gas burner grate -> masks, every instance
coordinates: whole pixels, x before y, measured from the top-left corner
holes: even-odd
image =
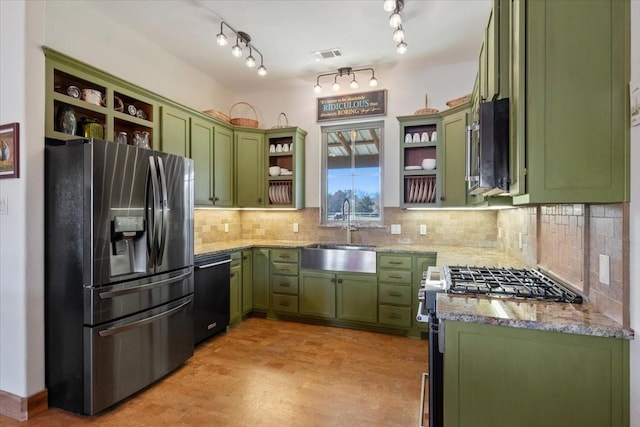
[[[487,267],[448,266],[444,270],[448,288],[447,292],[457,294],[465,294],[520,298],[572,303],[582,303],[582,297],[576,293],[564,287],[550,278],[535,270],[509,268]]]

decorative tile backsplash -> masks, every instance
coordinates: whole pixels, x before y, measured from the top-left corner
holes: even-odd
[[[626,326],[629,324],[628,224],[628,205],[622,204],[600,205],[565,204],[548,206],[530,207],[498,212],[498,248],[517,258],[530,267],[542,267],[578,289],[587,296],[588,300],[606,315]],[[605,285],[600,282],[600,254],[609,258],[609,285]],[[522,238],[522,248],[518,245]]]

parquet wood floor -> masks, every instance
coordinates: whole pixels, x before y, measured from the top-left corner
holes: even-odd
[[[152,386],[97,416],[84,417],[53,408],[22,423],[0,416],[1,426],[161,426],[291,426],[320,427],[358,426],[413,427],[418,425],[421,372],[427,369],[427,341],[370,332],[273,320],[251,317],[242,323],[198,346],[194,355],[185,365]]]

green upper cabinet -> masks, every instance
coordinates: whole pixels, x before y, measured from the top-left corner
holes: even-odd
[[[465,179],[465,158],[467,127],[469,123],[470,109],[470,104],[464,104],[455,108],[447,110],[442,113],[442,122],[441,127],[444,144],[441,150],[443,160],[440,164],[440,175],[442,178],[440,201],[441,206],[446,207],[458,207],[467,205],[467,189]]]
[[[211,122],[195,118],[192,118],[190,131],[191,139],[190,149],[191,157],[194,161],[195,184],[194,187],[194,198],[196,206],[213,206],[212,193],[213,187],[213,172],[212,168],[213,160],[213,152],[214,128]]]
[[[234,188],[234,151],[233,132],[232,128],[217,123],[214,128],[213,171],[213,202],[214,206],[223,207],[230,207],[234,206],[233,190]]]
[[[266,131],[265,157],[266,161],[265,175],[267,182],[267,195],[265,207],[280,207],[302,209],[305,203],[304,191],[305,187],[304,177],[305,171],[304,163],[305,159],[305,145],[306,131],[299,128],[280,128]],[[272,173],[270,168],[274,168]]]
[[[236,205],[239,207],[264,207],[265,203],[264,170],[264,140],[265,138],[263,130],[252,130],[244,127],[242,130],[235,130],[234,138],[236,165]]]
[[[161,116],[161,144],[160,151],[185,157],[189,156],[190,134],[190,114],[184,110],[166,105],[160,106]]]
[[[45,136],[62,140],[89,137],[114,141],[118,135],[126,140],[128,144],[133,144],[134,133],[147,133],[150,147],[155,149],[159,148],[158,123],[158,105],[152,94],[127,82],[60,53],[43,47],[46,58],[45,78],[46,88],[45,115]],[[93,98],[82,96],[85,90],[91,91]]]
[[[626,0],[593,0],[576,7],[576,2],[567,0],[543,0],[526,2],[513,0],[512,21],[512,103],[511,122],[513,186],[514,203],[598,203],[629,201],[629,139],[628,84],[630,77],[630,2]]]
[[[434,207],[439,205],[441,193],[441,181],[442,177],[439,166],[444,159],[440,143],[442,136],[440,131],[441,119],[438,114],[397,117],[400,125],[400,185],[400,207],[404,208],[415,207]],[[423,161],[427,159],[433,163],[423,168]]]

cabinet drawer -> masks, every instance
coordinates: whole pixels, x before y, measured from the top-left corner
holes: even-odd
[[[383,305],[379,305],[379,323],[382,324],[411,328],[411,307],[399,307]]]
[[[298,266],[297,264],[278,262],[272,262],[272,273],[274,274],[293,275],[298,276]]]
[[[379,288],[379,302],[383,304],[410,305],[411,303],[412,288],[404,286],[380,285]]]
[[[412,277],[412,271],[396,270],[380,270],[379,275],[379,281],[382,282],[405,284],[410,285]]]
[[[378,268],[384,268],[405,269],[410,270],[412,267],[412,258],[410,255],[406,256],[381,255],[379,258]]]
[[[298,298],[296,295],[292,295],[272,294],[272,307],[273,311],[279,312],[294,313],[298,313]]]
[[[298,277],[296,276],[278,275],[274,274],[271,279],[272,287],[272,291],[276,293],[282,293],[298,295]]]
[[[240,266],[242,261],[242,256],[241,252],[234,252],[230,254],[231,260],[231,267],[238,266]]]
[[[271,262],[278,262],[298,263],[298,249],[271,249]]]

